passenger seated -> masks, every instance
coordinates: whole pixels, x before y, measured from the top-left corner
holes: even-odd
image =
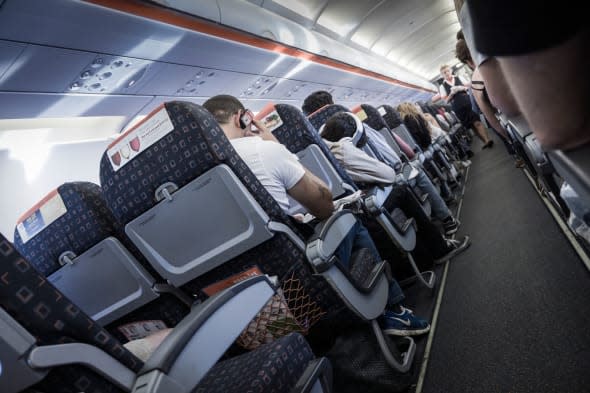
[[[452,145],[452,140],[446,131],[439,127],[439,124],[434,117],[429,113],[422,110],[421,109],[421,113],[429,125],[429,129],[431,138],[431,142],[433,143],[440,138],[444,138]],[[468,159],[461,160],[460,157],[456,157],[457,159],[457,163],[466,168],[471,165],[471,161]],[[455,155],[458,156],[458,154]]]
[[[296,156],[289,152],[264,126],[261,122],[254,120],[252,115],[237,98],[227,95],[218,95],[207,100],[203,105],[215,118],[237,152],[266,189],[277,201],[285,212],[289,210],[288,194],[317,218],[324,219],[332,215],[334,207],[331,192],[324,183],[301,165]],[[387,334],[403,336],[424,334],[429,331],[431,325],[425,320],[413,315],[412,311],[402,306],[404,295],[397,281],[392,280],[390,284],[387,306],[381,321],[383,331]],[[347,267],[354,252],[362,248],[368,249],[373,255],[376,261],[382,260],[367,230],[361,223],[357,222],[346,238],[337,249],[336,253],[342,264]],[[257,130],[253,130],[252,123],[256,126]],[[242,117],[248,115],[249,121]]]
[[[308,96],[305,99],[302,106],[302,111],[307,117],[311,114],[324,106],[329,105],[333,105],[334,103],[332,96],[329,92],[321,90],[312,93]]]
[[[354,181],[367,184],[388,185],[394,183],[396,179],[395,170],[389,166],[370,156],[353,144],[352,139],[357,130],[357,123],[352,113],[340,112],[333,116],[327,121],[321,134],[332,152]],[[444,263],[467,248],[470,243],[468,235],[459,241],[445,238],[414,201],[409,194],[407,188],[395,186],[385,202],[384,207],[389,211],[398,206],[408,215],[414,218],[418,226],[417,237],[417,250],[424,252],[436,263]],[[455,220],[450,215],[450,219]]]
[[[445,230],[445,234],[449,236],[455,233],[459,227],[459,223],[452,215],[445,201],[437,191],[431,181],[421,168],[415,179],[417,187],[424,193],[428,194],[432,209],[433,217],[441,221]],[[398,155],[392,150],[382,136],[375,130],[370,127],[366,127],[367,132],[370,139],[375,145],[388,164],[393,168],[400,165],[402,161]],[[304,101],[303,108],[305,112],[312,113],[327,105],[333,105],[333,99],[329,92],[323,91],[316,91],[308,96]],[[453,201],[450,190],[448,190],[445,196],[449,202]]]
[[[432,208],[432,214],[434,218],[442,222],[446,235],[449,236],[457,232],[460,223],[453,216],[446,203],[438,192],[430,179],[421,168],[418,172],[415,178],[416,184],[421,191],[428,195]],[[366,125],[365,130],[369,139],[378,149],[381,154],[386,160],[390,167],[394,169],[401,165],[401,159],[386,142],[380,134],[370,127]],[[450,202],[452,198],[447,198]],[[341,158],[338,159],[342,162]]]

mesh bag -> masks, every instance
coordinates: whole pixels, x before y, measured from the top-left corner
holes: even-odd
[[[300,280],[293,276],[283,281],[282,285],[253,320],[246,327],[237,340],[238,344],[247,349],[252,350],[263,344],[271,342],[292,332],[307,334],[310,327],[314,325],[325,313],[305,292]]]

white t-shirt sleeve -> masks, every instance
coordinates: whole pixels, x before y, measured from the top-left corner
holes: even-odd
[[[297,156],[288,151],[285,146],[278,143],[266,143],[264,154],[264,163],[268,171],[272,173],[274,178],[279,179],[286,189],[288,190],[295,186],[304,175],[305,173],[305,169],[298,160]]]

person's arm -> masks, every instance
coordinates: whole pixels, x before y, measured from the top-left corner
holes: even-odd
[[[505,139],[510,140],[506,130],[502,126],[498,120],[495,115],[496,109],[492,107],[490,102],[485,98],[483,91],[476,89],[472,88],[473,96],[478,106],[483,113],[486,119],[495,130],[502,135]],[[480,80],[481,76],[479,72],[478,68],[476,68],[473,74],[473,80],[476,81]]]
[[[520,108],[532,131],[544,147],[567,150],[590,142],[590,96],[587,87],[589,83],[588,70],[590,62],[587,52],[587,45],[590,34],[587,29],[573,38],[555,47],[524,55],[503,57],[498,60]]]
[[[488,59],[477,68],[478,72],[481,74],[481,78],[485,81],[487,94],[492,105],[508,116],[516,116],[520,115],[520,109],[509,85],[500,67],[500,64],[497,58],[492,57]]]
[[[303,176],[294,186],[287,190],[288,194],[308,210],[309,213],[320,219],[328,218],[332,213],[334,209],[332,194],[326,184],[306,169]]]
[[[444,86],[444,82],[443,80],[443,84],[440,85],[439,92],[439,98],[445,101],[445,102],[449,102],[453,95],[452,91],[451,94],[447,95],[446,90]]]
[[[458,76],[456,76],[456,77],[463,86],[456,86],[459,88],[458,91],[467,91],[470,86],[471,88],[471,82],[469,81],[465,81],[461,78]]]
[[[324,183],[305,168],[301,164],[296,156],[288,151],[286,147],[278,143],[268,141],[263,143],[258,147],[261,154],[262,161],[271,177],[280,183],[288,194],[304,207],[313,215],[321,219],[329,217],[334,209],[332,201],[332,195],[329,189]]]
[[[275,141],[273,142],[279,143],[279,142],[276,138],[272,133],[272,132],[267,129],[262,122],[253,118],[252,123],[256,126],[258,130],[257,131],[253,131],[251,130],[246,132],[246,136],[258,136],[264,140],[271,141]]]
[[[331,150],[335,157],[343,166],[354,181],[369,183],[390,184],[394,182],[396,175],[395,170],[388,165],[368,155],[363,151],[355,146],[350,142],[341,142],[336,145],[332,145]]]

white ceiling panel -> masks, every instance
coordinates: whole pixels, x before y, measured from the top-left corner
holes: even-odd
[[[438,57],[440,52],[450,52],[454,47],[454,43],[450,44],[450,37],[454,37],[459,28],[453,0],[373,0],[367,1],[345,0],[313,0],[307,1],[265,0],[261,6],[283,17],[307,27],[318,25],[318,32],[325,32],[338,43],[348,43],[388,60],[427,79],[431,79],[438,71],[433,59]],[[401,54],[414,58],[417,61],[397,61]],[[382,73],[380,68],[369,63],[365,67]],[[436,41],[439,41],[440,51],[430,51]],[[329,55],[338,58],[333,49],[327,48]],[[305,43],[297,46],[307,50]],[[286,42],[280,37],[275,37],[279,42]],[[414,43],[423,43],[417,47]]]
[[[311,20],[315,20],[323,10],[325,6],[329,3],[329,0],[302,0],[298,1],[288,0],[275,0],[274,3],[280,5],[306,18]],[[273,3],[273,2],[263,2],[263,6],[267,7],[267,3]]]
[[[354,32],[355,30],[383,1],[379,0],[367,0],[363,1],[353,0],[331,0],[323,11],[317,21],[318,24],[339,35],[345,37]]]

